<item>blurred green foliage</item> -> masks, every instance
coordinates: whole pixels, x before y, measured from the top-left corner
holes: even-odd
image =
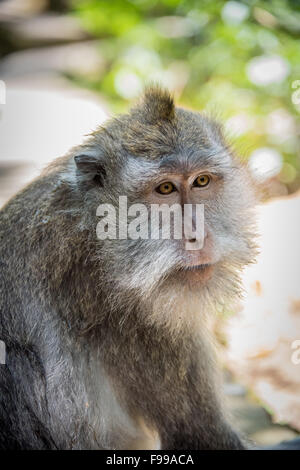
[[[300,187],[299,115],[300,109],[300,81],[300,4],[298,0],[249,1],[190,0],[72,0],[72,13],[80,18],[85,29],[94,37],[99,38],[99,53],[103,58],[105,65],[98,74],[76,77],[72,77],[78,83],[104,94],[115,112],[123,111],[131,100],[138,96],[144,84],[150,81],[157,81],[166,85],[175,95],[181,105],[200,110],[207,107],[218,114],[226,123],[228,133],[235,136],[235,144],[242,155],[248,156],[254,149],[269,148],[282,157],[283,163],[277,181],[291,192]]]

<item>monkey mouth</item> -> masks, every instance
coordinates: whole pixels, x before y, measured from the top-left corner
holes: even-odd
[[[201,283],[205,283],[209,281],[213,275],[215,267],[214,263],[204,263],[191,266],[187,265],[188,266],[182,266],[178,272],[179,279],[184,282],[194,285]]]
[[[200,270],[205,270],[205,269],[210,267],[214,265],[211,263],[202,263],[204,264],[200,264],[191,266],[184,266],[183,269],[185,271],[192,271],[192,272]]]

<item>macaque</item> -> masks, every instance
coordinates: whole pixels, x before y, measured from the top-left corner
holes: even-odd
[[[6,365],[0,365],[0,449],[148,449],[187,450],[244,449],[249,445],[231,426],[222,405],[222,386],[216,365],[214,342],[209,327],[209,320],[216,307],[225,305],[241,293],[240,275],[245,265],[254,261],[256,249],[252,210],[254,199],[249,175],[226,143],[219,125],[205,115],[175,107],[172,97],[165,90],[153,86],[146,89],[143,96],[128,114],[119,116],[107,122],[67,155],[54,161],[40,176],[5,205],[0,214],[0,339],[6,345]],[[198,249],[186,249],[186,243],[194,244],[196,238],[185,234],[179,239],[117,237],[100,239],[97,235],[97,209],[102,203],[117,208],[121,197],[126,196],[128,207],[133,204],[178,206],[203,204],[204,208],[203,245]]]

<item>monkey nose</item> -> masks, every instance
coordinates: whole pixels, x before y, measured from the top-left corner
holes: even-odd
[[[189,243],[195,243],[200,241],[201,239],[203,243],[204,243],[208,235],[208,233],[206,229],[205,229],[203,234],[204,235],[198,238],[194,235],[196,234],[187,235],[185,238],[185,241]]]

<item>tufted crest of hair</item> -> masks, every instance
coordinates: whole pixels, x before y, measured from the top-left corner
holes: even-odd
[[[132,111],[140,115],[143,121],[153,125],[159,121],[166,120],[173,120],[175,116],[175,107],[173,99],[168,91],[157,86],[150,86],[146,88],[143,96],[138,104]]]
[[[163,89],[158,86],[151,86],[146,88],[142,96],[128,114],[122,115],[115,118],[104,125],[104,132],[108,133],[112,136],[114,143],[120,142],[124,150],[133,155],[138,156],[146,157],[150,159],[154,159],[159,157],[174,150],[178,138],[177,131],[177,111],[175,107],[173,99],[167,90]]]

